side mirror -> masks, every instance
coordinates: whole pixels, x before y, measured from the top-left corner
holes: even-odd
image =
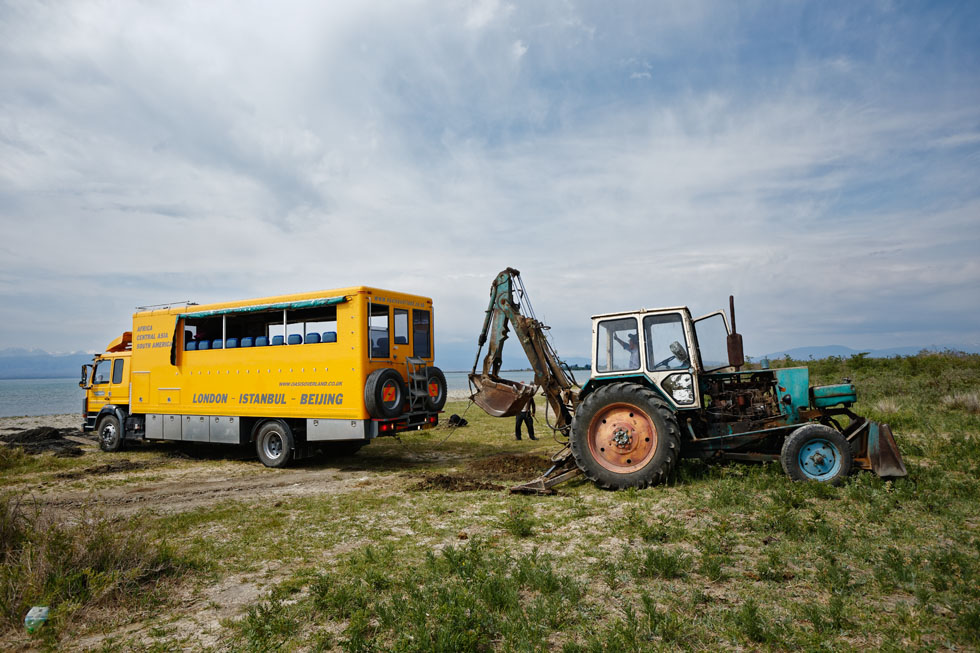
[[[88,371],[91,366],[92,365],[84,364],[81,369],[81,379],[78,385],[83,389],[89,387],[88,382],[89,375]]]
[[[742,339],[741,335],[736,332],[734,305],[734,297],[730,295],[730,311],[732,327],[732,332],[727,339],[727,347],[728,351],[729,365],[737,369],[745,364]]]

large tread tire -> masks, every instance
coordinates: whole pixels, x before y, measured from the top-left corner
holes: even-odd
[[[680,431],[676,417],[668,404],[653,391],[640,385],[631,383],[615,383],[598,388],[582,402],[573,421],[570,447],[577,464],[586,476],[603,489],[643,488],[665,482],[677,463],[680,451]]]
[[[432,366],[426,369],[426,393],[424,404],[427,410],[434,412],[438,412],[442,410],[447,400],[448,393],[446,377],[440,368]]]
[[[273,468],[283,468],[290,462],[294,454],[294,439],[290,428],[284,423],[277,420],[270,420],[262,424],[256,433],[255,439],[256,449],[259,458],[265,466]]]
[[[406,387],[399,372],[390,368],[378,369],[369,374],[365,382],[364,396],[366,409],[371,416],[380,419],[389,419],[399,417],[403,412],[406,396]]]
[[[98,422],[97,431],[100,449],[106,452],[119,452],[123,447],[123,433],[122,433],[119,419],[113,415],[103,415]]]
[[[816,423],[802,425],[792,432],[784,441],[780,456],[780,462],[786,474],[795,481],[813,481],[840,485],[851,472],[853,461],[852,446],[841,433],[831,427]]]

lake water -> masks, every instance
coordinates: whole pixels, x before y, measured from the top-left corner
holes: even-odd
[[[0,417],[19,416],[31,416],[61,414],[81,414],[84,391],[78,387],[78,378],[68,379],[38,379],[14,380],[6,379],[0,380]]]
[[[84,391],[78,387],[76,378],[59,379],[0,380],[0,417],[19,416],[30,416],[81,413]],[[468,391],[467,372],[446,372],[447,386],[450,391]],[[503,378],[526,383],[533,381],[533,372],[526,370],[500,373]],[[575,371],[576,379],[581,385],[589,376],[588,371]]]

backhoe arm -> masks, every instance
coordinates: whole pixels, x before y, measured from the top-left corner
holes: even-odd
[[[536,390],[535,386],[540,386],[556,416],[555,428],[566,435],[571,423],[571,416],[577,401],[577,394],[573,380],[547,339],[544,332],[548,327],[531,316],[523,315],[520,305],[513,299],[516,291],[523,299],[524,293],[519,271],[508,267],[497,276],[491,286],[490,301],[478,343],[478,351],[469,379],[477,389],[472,399],[490,415],[503,417],[517,414],[531,401]],[[499,373],[502,363],[503,346],[511,327],[516,333],[535,374],[534,386],[500,378]],[[489,341],[488,350],[484,360],[481,373],[476,373],[482,348]]]

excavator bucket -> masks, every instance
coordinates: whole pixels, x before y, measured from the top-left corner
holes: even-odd
[[[863,469],[870,470],[879,476],[885,478],[899,478],[907,476],[907,471],[895,441],[889,425],[871,421],[867,421],[859,427],[849,439],[856,443],[856,449],[855,463]]]
[[[537,389],[537,386],[501,379],[494,380],[485,376],[473,373],[469,375],[470,381],[476,390],[470,399],[479,406],[488,414],[495,417],[502,417],[513,416],[522,411],[532,399]]]

